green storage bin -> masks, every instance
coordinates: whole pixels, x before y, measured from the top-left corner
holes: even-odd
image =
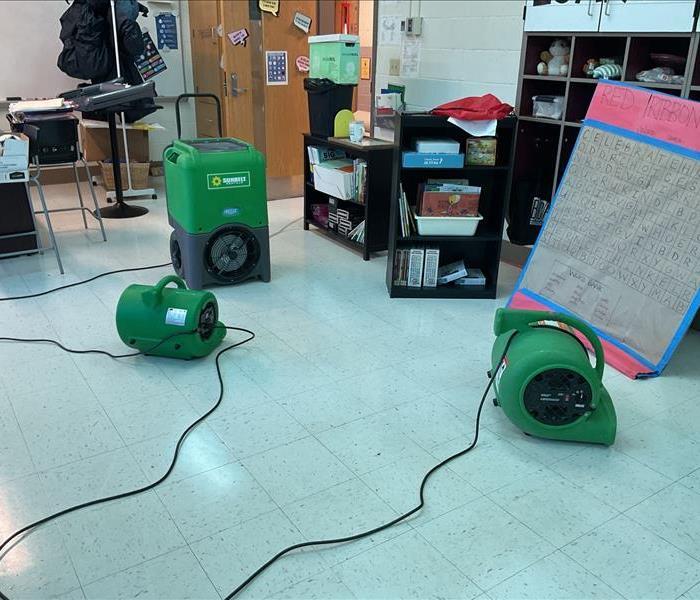
[[[359,36],[340,34],[313,36],[309,38],[310,54],[310,71],[309,75],[311,78],[328,79],[338,84],[358,84],[360,74],[360,53]]]

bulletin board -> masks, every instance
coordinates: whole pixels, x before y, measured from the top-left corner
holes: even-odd
[[[630,377],[659,375],[694,317],[700,303],[700,103],[625,84],[608,82],[599,83],[555,199],[509,304],[517,308],[541,308],[573,313],[591,324],[604,341],[607,362]]]

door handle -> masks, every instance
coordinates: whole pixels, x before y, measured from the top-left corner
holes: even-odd
[[[241,93],[245,93],[249,88],[238,88],[238,77],[236,73],[231,73],[231,88],[230,90],[233,97],[239,96]]]
[[[610,0],[604,0],[605,4],[605,15],[608,16],[610,15]]]

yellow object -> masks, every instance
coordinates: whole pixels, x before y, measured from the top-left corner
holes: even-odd
[[[261,11],[270,13],[275,16],[279,16],[279,0],[259,0],[258,5]]]
[[[334,121],[334,137],[338,137],[345,138],[349,137],[349,123],[354,120],[354,116],[353,112],[347,109],[342,109],[336,115]]]

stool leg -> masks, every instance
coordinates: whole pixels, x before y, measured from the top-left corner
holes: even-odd
[[[43,213],[46,219],[47,227],[53,250],[54,250],[61,275],[65,273],[62,264],[58,247],[54,233],[45,199],[42,186],[38,179],[32,179],[33,183],[37,186],[38,191]]]
[[[85,170],[88,182],[90,183],[89,186],[95,209],[93,213],[99,224],[101,230],[103,241],[107,241],[106,235],[104,227],[99,204],[95,193],[94,186],[92,183],[92,176],[87,162],[81,155],[81,161]]]
[[[74,176],[80,205],[81,209],[81,213],[84,224],[84,228],[87,229],[88,227],[84,208],[84,204],[80,185],[79,176],[75,162],[71,165],[73,166]]]

